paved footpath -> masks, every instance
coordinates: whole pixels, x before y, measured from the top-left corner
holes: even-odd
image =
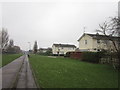
[[[37,88],[35,81],[33,77],[33,75],[29,64],[28,57],[27,55],[24,55],[20,57],[7,65],[3,67],[2,68],[2,88]]]

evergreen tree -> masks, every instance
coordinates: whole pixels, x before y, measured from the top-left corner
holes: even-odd
[[[38,41],[35,41],[33,49],[34,54],[38,53],[37,52],[37,47],[38,49],[37,42]]]

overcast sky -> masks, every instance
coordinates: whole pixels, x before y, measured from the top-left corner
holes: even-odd
[[[112,17],[117,16],[118,10],[118,1],[120,0],[112,0],[108,1],[108,0],[91,1],[85,0],[85,2],[81,0],[81,1],[76,0],[58,1],[52,1],[54,0],[48,1],[43,1],[43,0],[40,2],[4,2],[0,4],[0,14],[2,21],[0,24],[1,27],[7,28],[9,34],[11,39],[13,39],[15,44],[16,45],[20,46],[22,50],[28,50],[29,48],[29,41],[31,44],[31,50],[33,47],[34,41],[37,40],[39,48],[42,47],[51,47],[53,43],[60,43],[73,44],[77,46],[78,48],[78,43],[77,41],[83,33],[84,32],[83,27],[86,27],[85,32],[91,33],[95,33],[95,29],[99,28],[99,26],[98,25],[106,20],[110,17]]]

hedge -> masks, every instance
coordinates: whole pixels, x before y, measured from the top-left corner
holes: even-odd
[[[70,53],[72,52],[68,52],[63,56],[66,57],[70,57]]]
[[[99,63],[100,59],[104,54],[101,52],[82,52],[82,56],[81,60],[84,61],[95,63]]]

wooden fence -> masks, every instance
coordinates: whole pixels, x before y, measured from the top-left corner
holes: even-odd
[[[68,57],[75,59],[81,59],[82,57],[82,52],[70,52],[70,56]]]

